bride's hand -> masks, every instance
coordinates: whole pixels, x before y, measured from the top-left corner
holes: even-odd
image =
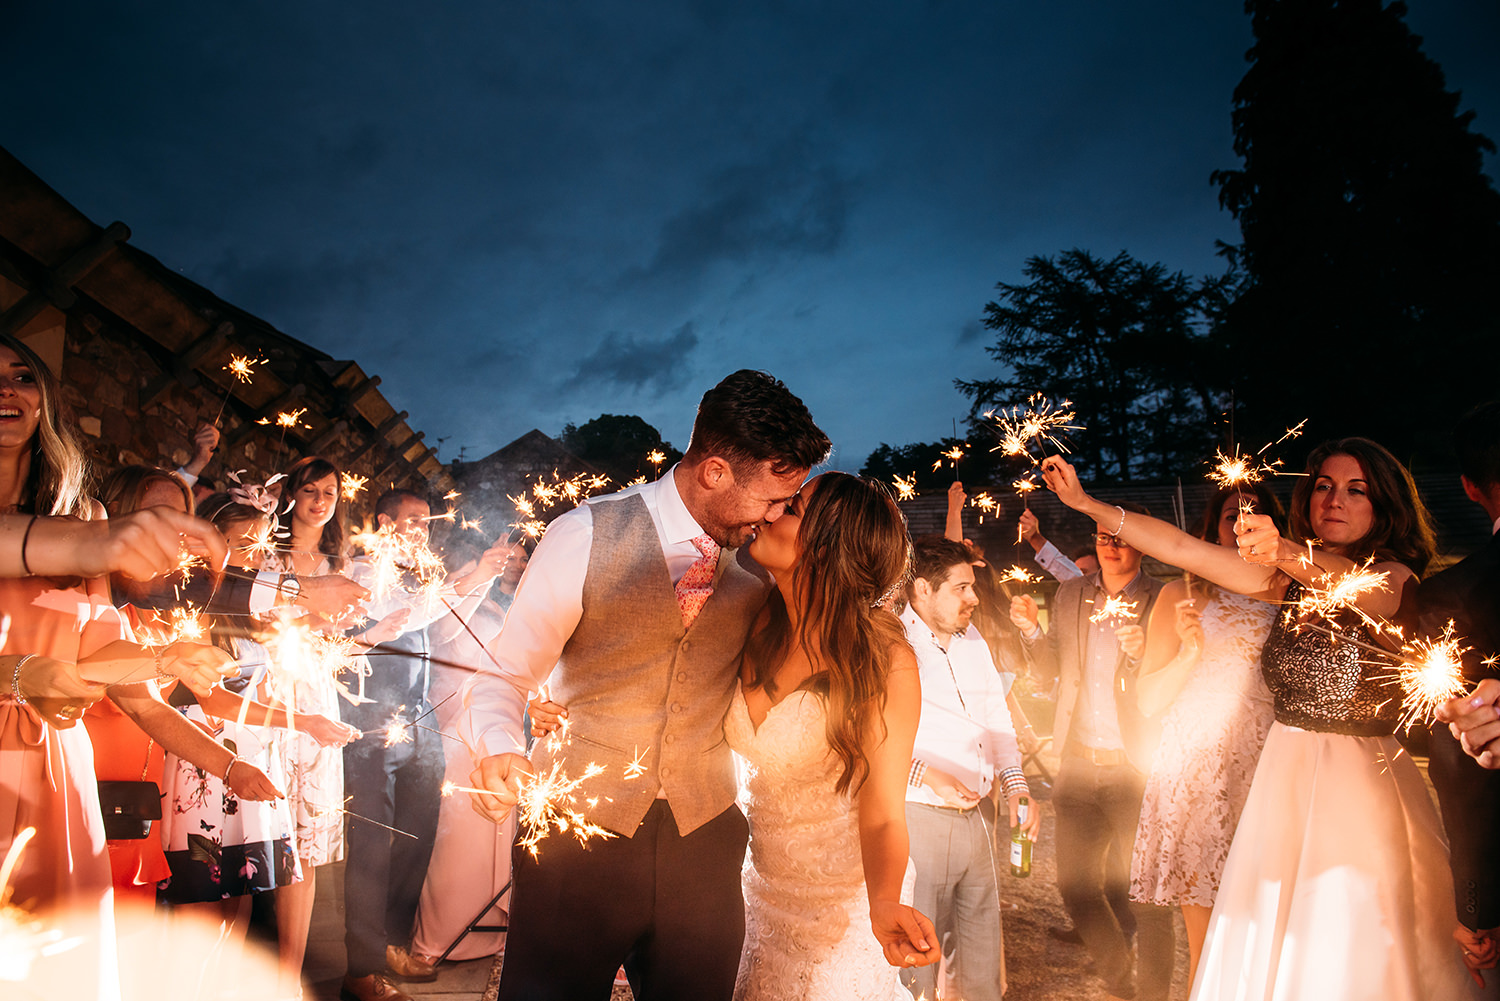
[[[870,909],[872,928],[888,963],[895,967],[913,967],[930,965],[942,957],[933,923],[916,909],[893,900],[872,901]]]
[[[1041,466],[1046,486],[1055,493],[1060,501],[1070,508],[1079,511],[1090,498],[1081,486],[1074,467],[1059,456],[1050,456],[1042,462]]]

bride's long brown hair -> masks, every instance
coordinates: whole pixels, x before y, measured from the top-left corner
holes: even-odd
[[[825,698],[827,741],[844,766],[834,789],[840,793],[857,790],[869,768],[862,741],[871,732],[884,739],[883,712],[893,644],[906,642],[899,620],[885,605],[891,594],[905,584],[911,553],[904,516],[883,484],[838,472],[823,473],[803,512],[797,536],[798,554],[792,591],[800,612],[798,628],[793,630],[780,590],[773,592],[768,607],[768,622],[751,637],[744,654],[753,671],[752,685],[775,693],[773,673],[795,646],[808,653],[814,673],[804,684]]]

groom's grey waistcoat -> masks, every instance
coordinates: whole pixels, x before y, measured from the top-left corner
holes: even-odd
[[[712,594],[687,631],[654,524],[643,500],[634,495],[590,503],[594,534],[582,596],[582,617],[566,645],[550,682],[551,698],[569,708],[569,739],[554,752],[543,739],[534,747],[533,766],[544,771],[560,760],[569,778],[579,778],[592,761],[605,769],[578,790],[582,797],[599,799],[584,810],[590,821],[628,837],[634,833],[661,787],[668,799],[680,833],[687,834],[733,805],[737,786],[732,758],[723,736],[723,723],[737,680],[739,656],[755,618],[770,592],[770,576],[740,549],[721,552]],[[636,779],[625,778],[627,768],[637,757],[646,770]]]

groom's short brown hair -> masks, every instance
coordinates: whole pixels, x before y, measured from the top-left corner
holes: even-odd
[[[737,468],[769,461],[777,475],[797,469],[808,469],[826,460],[832,443],[815,423],[805,404],[769,373],[746,369],[730,374],[701,398],[685,460],[693,464],[717,455]]]

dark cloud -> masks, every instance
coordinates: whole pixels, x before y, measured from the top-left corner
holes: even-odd
[[[806,143],[793,141],[766,158],[732,165],[709,176],[698,199],[670,216],[661,226],[655,255],[646,271],[629,277],[651,277],[699,272],[720,261],[740,263],[786,255],[831,255],[842,245],[853,200],[854,182],[832,163],[815,163]]]
[[[650,388],[661,394],[683,387],[691,372],[690,357],[699,342],[694,323],[690,321],[681,325],[671,334],[655,341],[610,331],[596,349],[579,361],[576,371],[563,385],[562,389],[571,390],[611,383],[638,391]]]
[[[982,321],[976,318],[964,322],[960,329],[956,343],[961,346],[975,343],[980,340],[985,331]]]

